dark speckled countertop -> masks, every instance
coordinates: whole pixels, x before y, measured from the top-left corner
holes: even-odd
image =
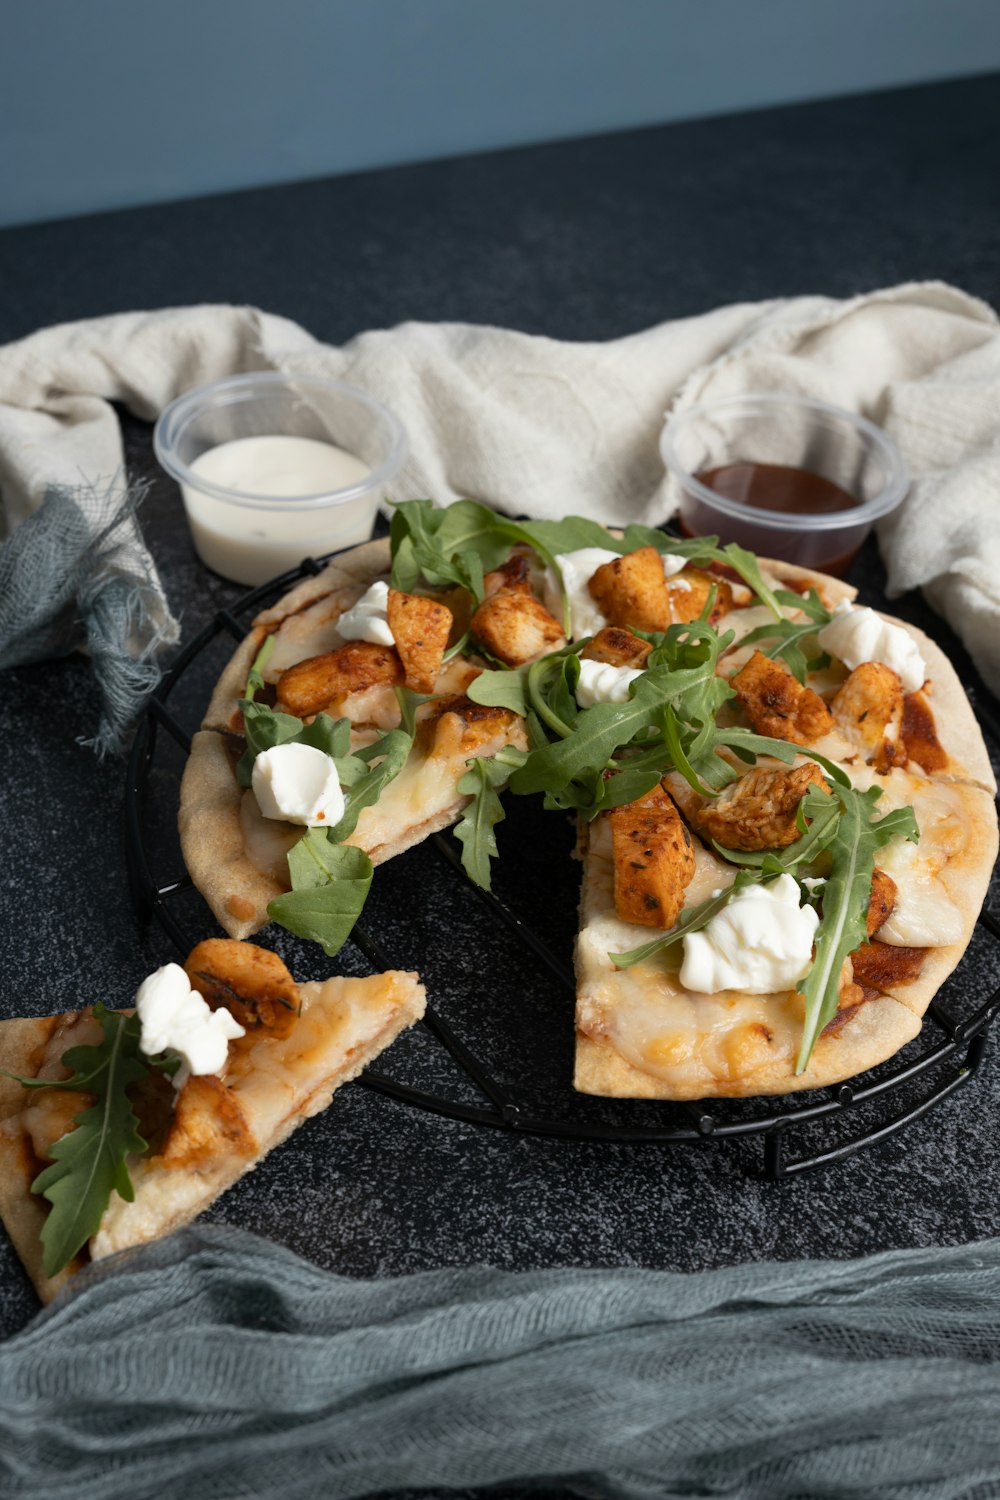
[[[1000,303],[1000,81],[991,77],[13,230],[0,234],[0,341],[49,323],[138,307],[220,301],[253,303],[298,320],[329,342],[407,318],[489,321],[560,338],[604,339],[729,301],[817,291],[846,295],[902,280],[938,276]],[[418,1112],[354,1084],[212,1210],[213,1219],[251,1227],[334,1269],[369,1276],[470,1261],[513,1267],[577,1264],[699,1268],[755,1259],[853,1255],[883,1247],[964,1242],[1000,1229],[1000,1057],[994,1041],[972,1083],[902,1133],[821,1173],[778,1184],[761,1179],[759,1145],[673,1150],[520,1137]],[[83,660],[76,658],[3,674],[0,715],[8,768],[4,778],[0,888],[3,1014],[41,1014],[101,997],[123,1005],[150,968],[174,955],[162,932],[136,926],[124,873],[123,764],[99,764],[78,739],[94,729],[98,697]],[[500,1076],[516,1082],[528,1055],[531,1086],[545,1091],[548,1067],[569,1065],[568,1004],[492,932],[473,892],[453,887],[432,851],[417,849],[379,873],[371,914],[395,962],[423,967],[436,1002],[457,1027],[466,1024]],[[126,422],[129,467],[153,479],[143,525],[186,639],[241,591],[206,572],[192,553],[175,487],[155,471],[147,426]],[[575,873],[564,857],[571,834],[555,819],[543,851],[508,868],[503,892],[567,955],[574,920]],[[7,1241],[0,1242],[0,1330],[20,1328],[36,1304]],[[450,1084],[424,1036],[411,1035],[385,1060],[388,1072]],[[976,686],[964,653],[918,598],[893,607],[933,632]],[[997,961],[975,947],[960,981],[973,995],[998,982]],[[883,573],[873,544],[852,575],[872,602],[880,602]],[[501,834],[509,849],[523,848],[523,811],[514,809]],[[191,917],[197,936],[210,930],[204,912]]]

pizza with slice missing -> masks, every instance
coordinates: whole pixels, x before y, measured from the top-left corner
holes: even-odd
[[[417,500],[397,505],[390,539],[347,552],[261,615],[219,681],[184,775],[179,823],[187,866],[226,931],[244,937],[274,919],[336,951],[357,913],[373,867],[453,821],[469,877],[488,887],[503,793],[538,797],[538,815],[567,811],[579,819],[583,888],[577,949],[576,1088],[589,1094],[670,1099],[770,1094],[831,1084],[881,1063],[917,1034],[928,1003],[967,948],[998,851],[994,774],[970,705],[946,656],[918,629],[859,605],[849,584],[700,537],[681,541],[640,525],[615,534],[584,518],[517,523],[469,500],[442,509]],[[304,747],[315,771],[293,769]]]
[[[191,951],[184,968],[170,964],[140,986],[136,1011],[106,1011],[100,1006],[38,1019],[0,1021],[0,1216],[42,1300],[47,1302],[85,1264],[168,1233],[193,1219],[308,1118],[327,1108],[337,1087],[353,1078],[424,1011],[425,995],[415,973],[397,972],[297,984],[277,954],[248,943],[210,938]]]

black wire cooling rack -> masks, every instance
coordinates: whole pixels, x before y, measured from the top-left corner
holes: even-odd
[[[929,1006],[920,1036],[893,1059],[850,1083],[774,1100],[712,1100],[694,1104],[594,1099],[572,1093],[567,1078],[554,1079],[547,1097],[531,1097],[479,1055],[481,1038],[468,1039],[476,1018],[463,1010],[459,1026],[430,1003],[421,1026],[465,1078],[464,1088],[420,1087],[369,1067],[358,1082],[404,1104],[480,1126],[571,1141],[682,1147],[759,1140],[764,1154],[753,1154],[751,1168],[775,1181],[830,1164],[884,1140],[916,1120],[966,1083],[981,1064],[989,1026],[1000,1011],[1000,923],[984,908],[970,952]],[[177,903],[192,894],[191,878],[177,867],[164,878],[156,869],[168,858],[166,828],[175,822],[181,768],[191,740],[182,719],[199,724],[206,701],[203,684],[186,691],[194,666],[212,650],[245,637],[251,616],[302,579],[320,572],[324,564],[308,558],[296,569],[243,596],[231,609],[224,609],[182,650],[149,703],[131,749],[126,792],[127,860],[133,902],[140,921],[155,919],[183,955],[205,934],[203,928],[192,937],[177,913]],[[452,887],[480,902],[488,920],[502,928],[531,970],[540,993],[561,995],[560,1026],[572,1029],[574,983],[570,960],[505,900],[472,886],[465,877],[454,840],[438,833],[430,841]],[[355,927],[351,941],[376,970],[404,967],[384,950],[383,939],[364,921]],[[1000,726],[982,705],[978,712],[985,734],[1000,748]],[[168,766],[164,738],[180,752]],[[987,1000],[980,999],[983,986],[997,980]],[[208,909],[201,903],[198,921],[203,923]]]

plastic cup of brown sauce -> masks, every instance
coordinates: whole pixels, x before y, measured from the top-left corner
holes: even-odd
[[[909,477],[898,449],[876,425],[854,413],[819,400],[792,394],[746,394],[691,407],[668,419],[661,436],[661,454],[673,481],[681,530],[691,536],[718,534],[721,543],[736,542],[764,556],[839,575],[847,570],[876,520],[894,510],[908,493]]]

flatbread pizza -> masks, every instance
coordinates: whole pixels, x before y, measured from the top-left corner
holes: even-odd
[[[398,506],[390,540],[347,553],[260,616],[218,684],[184,778],[180,821],[186,861],[224,927],[238,937],[283,914],[305,839],[357,851],[374,866],[456,819],[466,872],[488,887],[502,794],[538,796],[538,813],[568,811],[579,817],[583,882],[577,951],[576,1087],[587,1094],[672,1099],[781,1093],[839,1082],[886,1060],[918,1033],[923,1012],[968,945],[998,851],[994,772],[970,705],[945,654],[920,630],[864,607],[843,581],[699,538],[682,541],[642,526],[615,535],[591,521],[513,522],[467,500],[442,510],[419,500]],[[322,830],[284,821],[257,784],[256,724],[291,713],[293,742],[337,734],[375,770],[389,761],[389,739],[409,727],[410,751],[355,820]],[[373,585],[384,589],[375,678],[360,670],[352,643],[358,614],[374,609]],[[410,620],[430,620],[433,606],[449,613],[433,652],[415,648]]]
[[[353,1078],[424,1012],[425,995],[415,973],[397,972],[297,984],[276,953],[226,939],[209,939],[193,949],[184,968],[170,964],[140,988],[136,1012],[106,1012],[94,1006],[56,1016],[0,1021],[0,1216],[41,1298],[47,1302],[83,1265],[166,1234],[193,1219],[307,1119],[328,1107],[336,1088]],[[164,990],[175,1011],[199,1007],[202,1033],[222,1019],[224,1040],[208,1037],[217,1055],[195,1061],[189,1015],[164,1017]],[[149,1034],[177,1062],[175,1046],[186,1049],[179,1074],[154,1065],[142,1050]],[[117,1176],[96,1205],[90,1200],[117,1148]],[[144,1013],[147,998],[159,1014]]]

